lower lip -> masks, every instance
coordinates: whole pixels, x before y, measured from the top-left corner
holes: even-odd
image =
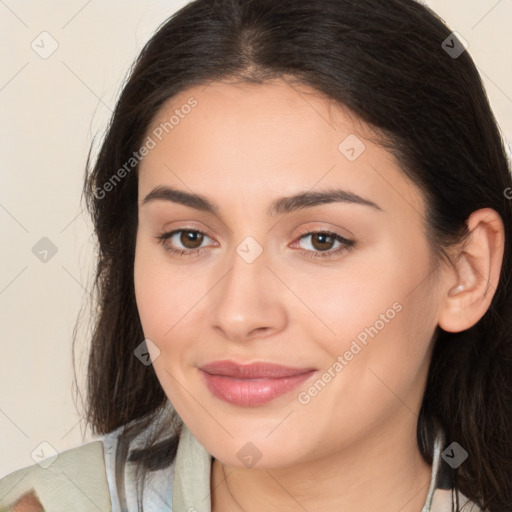
[[[313,375],[316,371],[311,371],[306,373],[292,376],[277,378],[244,379],[240,379],[219,375],[214,375],[201,371],[205,378],[207,386],[213,395],[227,402],[238,405],[248,407],[262,405],[292,390],[298,386]]]

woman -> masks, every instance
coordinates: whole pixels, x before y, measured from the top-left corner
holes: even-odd
[[[512,509],[512,296],[510,292],[512,211],[506,192],[512,185],[502,141],[477,71],[462,41],[428,8],[412,0],[249,0],[197,0],[188,4],[161,26],[142,51],[121,94],[103,144],[84,188],[100,245],[96,280],[100,303],[89,359],[88,422],[102,439],[62,454],[50,467],[21,470],[3,480],[4,489],[20,484],[9,500],[15,510],[60,510],[80,502],[83,509],[200,511],[343,510],[415,511],[468,510],[506,511]],[[84,498],[68,498],[79,487]]]

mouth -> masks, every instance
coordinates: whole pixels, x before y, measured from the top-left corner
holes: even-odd
[[[316,373],[316,368],[296,368],[269,363],[259,362],[243,365],[230,361],[215,361],[199,368],[209,390],[216,397],[232,404],[248,407],[262,405],[292,390]]]

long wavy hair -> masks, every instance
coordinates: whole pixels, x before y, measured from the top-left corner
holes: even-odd
[[[378,133],[380,144],[397,157],[402,172],[422,190],[427,202],[427,237],[436,262],[448,258],[446,249],[468,236],[466,221],[473,211],[487,206],[499,212],[505,227],[505,250],[499,283],[487,313],[472,327],[456,334],[436,328],[433,353],[417,427],[417,441],[423,457],[430,464],[436,428],[441,427],[448,443],[456,441],[471,454],[450,476],[455,487],[480,506],[494,512],[512,510],[512,302],[511,275],[512,207],[506,193],[512,185],[504,144],[479,75],[467,50],[458,55],[447,51],[458,41],[449,38],[452,32],[433,11],[412,0],[197,0],[184,6],[161,25],[142,50],[128,74],[94,163],[89,152],[83,191],[98,241],[94,288],[99,304],[94,308],[87,376],[86,422],[95,434],[106,434],[119,428],[126,443],[155,423],[158,416],[168,412],[175,423],[163,422],[161,429],[147,438],[147,445],[136,451],[120,448],[121,456],[137,464],[144,474],[170,465],[175,458],[181,423],[169,403],[151,365],[146,366],[133,354],[144,338],[135,300],[133,275],[137,222],[137,165],[125,166],[142,145],[149,125],[165,101],[189,87],[229,78],[263,84],[270,79],[283,77],[308,86],[357,115]]]

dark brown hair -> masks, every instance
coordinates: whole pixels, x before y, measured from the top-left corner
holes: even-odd
[[[92,335],[88,368],[87,421],[95,433],[104,434],[120,428],[128,440],[141,431],[168,407],[168,401],[151,365],[145,367],[133,354],[144,338],[134,296],[133,268],[137,223],[137,165],[107,192],[104,186],[140,147],[149,124],[165,101],[191,86],[218,80],[237,79],[259,83],[286,76],[349,109],[381,135],[381,143],[398,158],[403,172],[423,191],[427,204],[428,239],[437,262],[448,258],[446,249],[468,236],[466,220],[474,210],[489,206],[498,212],[505,225],[505,251],[499,283],[488,311],[475,326],[454,334],[437,327],[432,359],[417,428],[420,451],[430,464],[436,424],[444,429],[447,444],[457,441],[470,455],[451,475],[455,486],[469,498],[492,512],[512,510],[512,304],[511,275],[512,207],[504,192],[512,184],[503,142],[478,73],[469,53],[451,54],[443,44],[452,32],[429,8],[412,0],[196,0],[186,5],[163,24],[142,49],[123,88],[92,170],[89,153],[84,193],[98,240],[98,257],[94,284],[99,304]],[[130,454],[146,471],[169,465],[175,456],[179,425],[162,441],[150,440],[146,448]],[[457,48],[457,40],[448,39],[451,47]]]

